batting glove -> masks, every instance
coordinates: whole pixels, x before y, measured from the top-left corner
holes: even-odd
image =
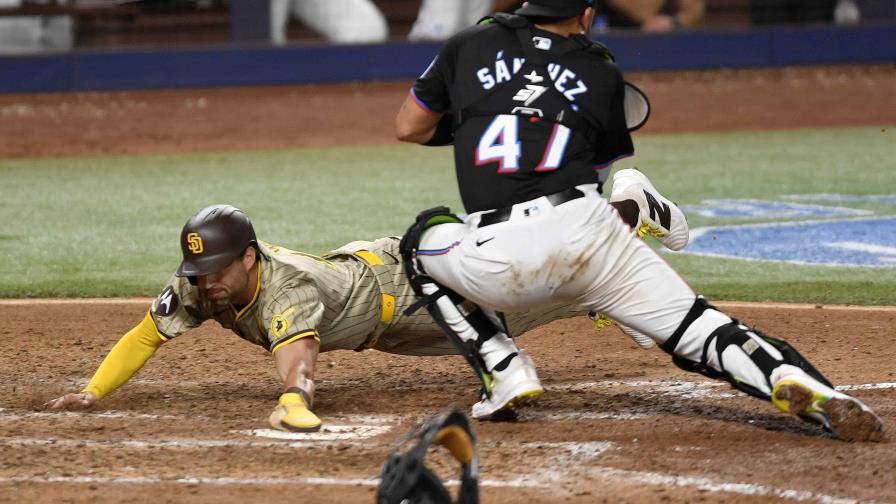
[[[315,432],[320,430],[322,422],[315,414],[311,412],[301,394],[293,392],[288,392],[281,395],[278,402],[278,405],[269,417],[269,422],[272,428],[284,431],[297,432]]]

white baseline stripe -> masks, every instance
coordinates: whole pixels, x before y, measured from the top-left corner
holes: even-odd
[[[549,447],[565,451],[551,458],[551,466],[556,468],[569,467],[586,467],[589,475],[619,481],[670,487],[691,487],[706,491],[732,493],[745,495],[766,496],[802,501],[817,501],[826,504],[854,504],[860,502],[855,499],[816,493],[802,490],[784,489],[761,484],[720,482],[710,478],[697,476],[684,476],[642,471],[627,470],[604,466],[588,467],[588,463],[610,450],[619,449],[617,444],[610,442],[587,442],[583,443],[544,443]],[[552,481],[562,481],[566,475],[562,469],[546,469],[540,473]],[[540,445],[537,443],[527,443],[526,446]]]
[[[249,485],[255,486],[264,485],[278,486],[289,485],[330,486],[379,486],[380,478],[323,478],[317,477],[295,478],[245,478],[223,477],[214,478],[189,476],[174,479],[140,476],[133,477],[97,476],[13,476],[11,477],[0,477],[0,484],[17,483],[56,483],[79,484],[144,484],[148,485],[163,484],[186,484],[191,485],[200,484],[218,486]],[[480,486],[489,487],[545,487],[543,483],[526,479],[517,479],[513,480],[480,480]],[[450,486],[455,486],[460,483],[456,480],[450,480],[445,483]]]
[[[844,504],[869,503],[873,502],[844,497],[821,494],[803,490],[783,489],[761,484],[720,482],[712,479],[703,477],[683,476],[649,472],[624,470],[608,467],[597,467],[590,471],[598,476],[619,481],[633,481],[639,483],[660,486],[691,487],[706,491],[733,493],[745,495],[774,497],[799,501],[815,501],[827,504]]]
[[[328,441],[318,440],[292,441],[257,441],[233,439],[229,440],[216,439],[144,440],[97,440],[15,437],[0,438],[0,445],[9,446],[51,446],[87,448],[91,447],[108,448],[116,447],[138,449],[166,448],[171,449],[198,449],[228,447],[266,448],[284,447],[291,448],[305,448],[328,445]]]
[[[732,493],[745,495],[768,496],[800,501],[817,501],[826,504],[852,504],[860,502],[855,499],[791,489],[783,489],[761,484],[720,482],[710,478],[628,470],[597,466],[588,469],[589,474],[613,480],[660,486],[691,487],[706,491]],[[328,486],[378,486],[379,480],[375,478],[277,478],[185,477],[170,479],[143,476],[127,477],[103,476],[13,476],[0,478],[0,484],[28,482],[32,483],[155,484],[201,484],[218,486],[239,485],[295,485]],[[617,447],[611,442],[526,443],[526,446],[539,446],[564,452],[559,456],[551,457],[556,466],[571,464],[579,466]],[[510,480],[484,480],[480,484],[486,487],[551,487],[549,483],[529,475]],[[565,473],[561,470],[542,472],[549,482],[562,482]],[[448,485],[458,485],[457,480],[451,480]]]
[[[7,420],[16,420],[40,418],[56,418],[65,417],[76,418],[80,417],[89,418],[103,418],[150,419],[154,420],[159,419],[177,419],[184,418],[186,415],[167,415],[149,414],[120,411],[86,412],[63,411],[51,412],[46,412],[42,411],[36,412],[21,413],[7,412],[5,408],[0,408],[0,421]],[[206,418],[193,415],[189,418]]]
[[[896,383],[892,382],[884,382],[882,383],[863,384],[855,385],[845,385],[835,386],[835,389],[840,391],[861,390],[867,390],[890,389],[896,388]]]
[[[643,380],[634,380],[624,381],[608,380],[604,381],[546,384],[547,391],[584,391],[598,389],[629,387],[658,392],[664,395],[691,398],[721,399],[743,396],[745,394],[730,389],[726,382],[703,382],[660,380],[655,381]],[[146,419],[163,419],[198,418],[194,416],[147,414],[113,410],[101,412],[92,411],[78,412],[21,412],[0,408],[0,421],[16,421],[25,419],[69,417],[73,418]],[[589,413],[579,410],[568,412],[558,409],[543,412],[545,419],[615,419],[626,420],[647,416],[636,412],[624,413]],[[335,415],[324,419],[330,421],[337,420],[360,425],[350,425],[354,429],[372,424],[394,424],[409,416],[373,415]],[[841,391],[881,390],[896,389],[896,382],[882,382],[878,383],[837,385],[835,389]],[[153,381],[153,383],[172,384],[183,382]],[[536,411],[529,414],[540,415]],[[256,436],[257,433],[244,432]]]
[[[0,445],[13,446],[52,446],[99,447],[103,448],[118,447],[137,449],[165,448],[174,449],[198,449],[228,447],[268,448],[275,447],[303,448],[325,445],[334,442],[353,444],[358,441],[386,433],[391,430],[391,426],[379,425],[374,426],[356,425],[326,425],[319,432],[309,433],[284,433],[277,431],[260,430],[250,431],[232,431],[232,432],[253,437],[262,436],[279,438],[272,441],[241,439],[203,439],[135,440],[99,440],[16,437],[0,438]]]
[[[664,395],[692,398],[713,398],[717,399],[744,396],[745,394],[730,389],[728,384],[724,382],[701,382],[660,380],[656,381],[642,380],[616,381],[609,380],[608,381],[586,382],[580,382],[545,385],[548,391],[555,390],[584,391],[589,390],[622,387],[632,387],[660,393]],[[844,391],[859,390],[883,390],[896,388],[896,382],[875,383],[834,386],[836,390]]]

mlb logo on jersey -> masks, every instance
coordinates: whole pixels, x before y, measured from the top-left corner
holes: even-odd
[[[533,44],[536,49],[544,50],[548,50],[552,47],[552,42],[550,39],[536,36],[532,38]]]

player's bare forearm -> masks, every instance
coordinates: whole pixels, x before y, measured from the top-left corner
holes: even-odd
[[[618,11],[622,13],[636,23],[641,24],[657,14],[662,6],[663,0],[609,0],[609,4]]]
[[[314,389],[314,378],[319,348],[319,344],[314,337],[306,337],[278,348],[274,354],[275,361],[278,373],[283,383],[283,392],[297,389],[302,391],[307,397],[309,403],[313,401]]]
[[[401,141],[421,144],[425,144],[432,138],[438,124],[443,114],[433,112],[424,110],[412,100],[410,93],[402,105],[395,120],[395,125],[396,137]]]
[[[679,0],[679,10],[676,17],[681,25],[687,27],[692,27],[700,24],[703,20],[705,13],[705,0]]]
[[[519,0],[495,0],[492,6],[492,11],[496,12],[509,11],[515,10],[520,4]]]

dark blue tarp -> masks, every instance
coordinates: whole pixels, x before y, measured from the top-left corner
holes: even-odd
[[[111,50],[79,50],[60,54],[0,57],[0,92],[42,92],[297,84],[378,80],[412,80],[426,67],[438,50],[440,44],[389,43],[363,46],[295,45],[284,47],[252,46],[223,46],[181,49],[126,48]],[[853,27],[826,26],[684,31],[670,34],[609,33],[599,39],[612,49],[620,66],[627,71],[762,67],[789,65],[896,62],[896,23],[876,25]]]

